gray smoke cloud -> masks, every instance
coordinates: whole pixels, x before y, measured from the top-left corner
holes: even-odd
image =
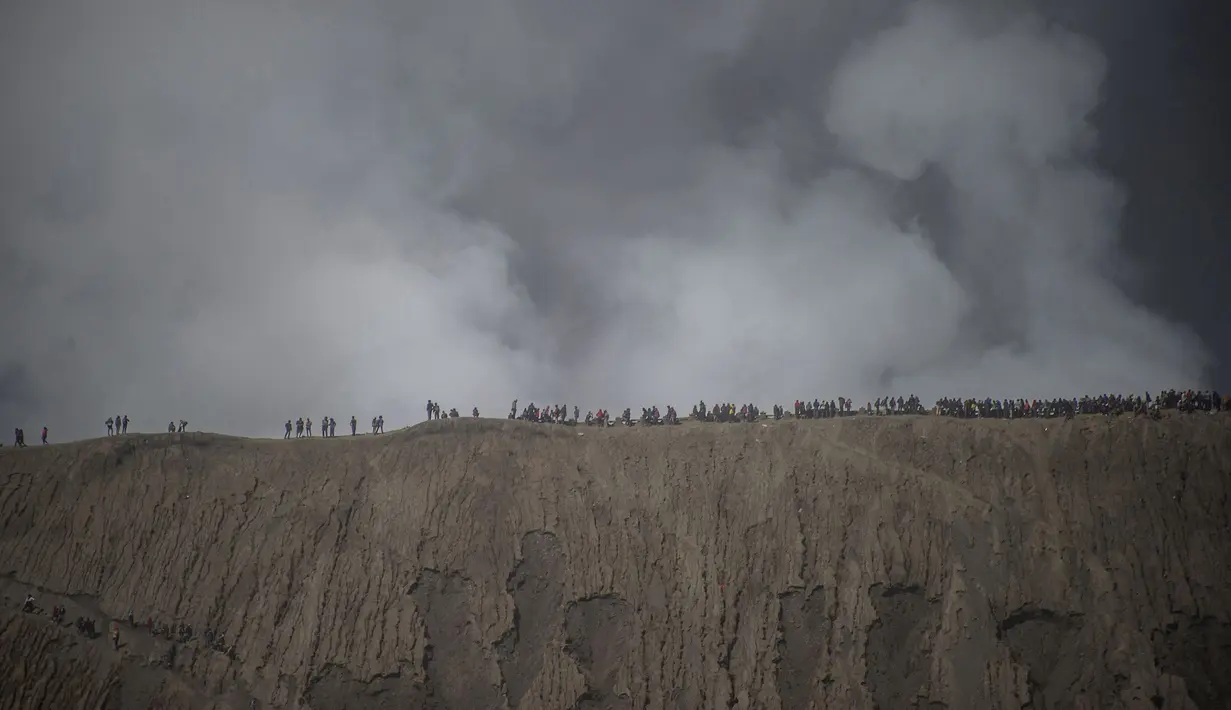
[[[0,83],[7,101],[0,133],[0,229],[3,234],[0,415],[31,433],[47,423],[57,439],[95,434],[108,416],[128,413],[144,431],[184,417],[194,429],[277,436],[285,419],[385,415],[388,428],[420,420],[426,400],[503,417],[512,398],[608,409],[724,400],[787,403],[798,397],[900,394],[1038,397],[1204,385],[1208,356],[1195,336],[1132,302],[1116,284],[1132,271],[1118,243],[1122,190],[1094,164],[1093,112],[1107,67],[1098,47],[1015,4],[973,10],[964,3],[679,2],[563,3],[550,0],[326,3],[49,2],[0,9]]]

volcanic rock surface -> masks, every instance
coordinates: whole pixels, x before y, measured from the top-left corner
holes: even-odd
[[[439,420],[387,435],[276,441],[198,434],[133,435],[0,453],[0,709],[71,708],[423,708],[484,709],[715,708],[1219,708],[1231,706],[1231,502],[1231,415],[1172,415],[1162,419],[1081,417],[1072,420],[968,421],[922,416],[596,429],[493,420]],[[193,625],[191,640],[167,639],[125,622],[130,610],[137,621]],[[97,619],[98,639],[85,638],[72,627],[77,616]],[[207,628],[225,639],[216,651],[203,640]],[[27,592],[45,613],[19,610]],[[68,620],[56,625],[47,614],[60,603]],[[108,635],[113,623],[121,628],[118,651]]]

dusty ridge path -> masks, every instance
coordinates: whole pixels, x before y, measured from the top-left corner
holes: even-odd
[[[73,707],[246,708],[253,697],[261,707],[598,708],[1069,708],[1226,707],[1231,626],[1230,531],[1231,417],[1193,416],[1003,422],[907,417],[596,429],[493,420],[438,421],[383,436],[289,441],[244,439],[201,434],[134,436],[0,452],[0,573],[9,577],[0,631],[0,708],[36,708],[69,696]],[[235,643],[235,656],[182,648],[172,669],[151,666],[146,648],[115,653],[104,639],[91,643],[16,610],[27,587],[48,610],[59,598],[89,604],[100,618],[147,617],[218,630]]]

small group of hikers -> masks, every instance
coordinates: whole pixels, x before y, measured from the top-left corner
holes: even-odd
[[[678,417],[678,414],[674,407],[669,405],[665,415],[660,414],[659,408],[656,405],[642,408],[642,415],[639,421],[645,425],[677,425],[681,423]],[[630,411],[626,409],[626,415]]]
[[[313,423],[311,419],[302,417],[293,422],[288,419],[284,426],[285,431],[284,439],[292,439],[292,432],[295,438],[313,437]],[[326,416],[322,418],[320,431],[322,437],[329,438],[336,436],[336,419]],[[377,434],[384,433],[384,417],[380,415],[373,418],[371,424],[371,434]],[[357,435],[357,419],[353,414],[349,422],[352,436]]]
[[[512,402],[508,419],[534,422],[539,423],[558,423],[562,424],[577,423],[580,417],[579,407],[574,406],[571,420],[570,422],[568,406],[563,404],[546,406],[541,408],[536,406],[533,402],[523,409],[520,415],[517,414],[518,399]]]
[[[180,644],[186,644],[198,639],[191,624],[181,622],[166,624],[151,616],[143,622],[135,620],[133,612],[130,608],[124,621],[131,629],[146,628],[151,636]],[[227,645],[225,634],[219,634],[207,627],[200,637],[206,647],[234,658],[235,644]],[[168,650],[168,655],[164,655],[163,664],[168,667],[174,666],[175,650],[174,644]]]
[[[442,419],[442,411],[439,402],[434,402],[429,399],[426,406],[426,414],[429,421]],[[460,414],[456,408],[450,408],[447,412],[443,414],[443,418],[459,418]],[[472,418],[479,418],[479,410],[475,406],[472,410]]]
[[[129,417],[126,415],[116,415],[114,418],[110,417],[105,422],[108,436],[126,434],[129,423]]]
[[[198,639],[191,624],[182,623],[166,624],[152,617],[148,617],[144,622],[135,621],[131,609],[126,619],[126,623],[133,628],[146,628],[152,637],[159,638],[178,644],[186,644]],[[234,659],[235,649],[235,643],[228,645],[224,634],[219,634],[207,627],[199,638],[204,643],[205,647]],[[173,644],[163,658],[163,664],[168,667],[173,667],[176,654]]]
[[[832,399],[827,401],[815,399],[811,402],[800,400],[794,401],[794,414],[795,418],[818,419],[826,419],[853,415],[853,401],[845,397],[838,397],[836,401]],[[776,420],[785,417],[785,407],[774,405],[773,415]],[[878,412],[883,400],[877,400]],[[883,406],[888,407],[891,400],[886,400]]]
[[[15,428],[14,435],[14,448],[23,448],[27,446],[25,439],[24,429],[20,428]],[[42,444],[46,445],[48,442],[48,429],[45,425],[42,429],[41,440]]]
[[[91,639],[97,638],[98,634],[96,628],[95,619],[78,616],[74,624],[79,634]]]
[[[192,626],[184,623],[166,625],[150,616],[144,623],[135,620],[133,611],[129,609],[124,620],[128,627],[135,629],[146,627],[154,637],[182,644],[188,643],[196,639]],[[206,629],[202,636],[205,646],[234,658],[235,644],[227,645],[225,635],[216,633],[210,629]],[[74,625],[78,633],[90,639],[95,639],[99,636],[95,619],[80,616],[75,619]],[[37,605],[33,594],[27,594],[22,605],[22,611],[31,614],[41,615],[46,612]],[[50,617],[53,623],[62,624],[66,621],[67,610],[63,605],[54,605]],[[119,635],[120,621],[111,622],[110,638],[114,649],[119,650]]]
[[[875,402],[865,405],[865,412],[877,416],[910,414],[915,415],[929,414],[928,410],[916,395],[912,394],[907,399],[899,396],[895,399],[891,397],[878,398]],[[848,402],[848,415],[849,411],[849,400]]]
[[[855,410],[853,400],[843,397],[827,400],[815,399],[811,402],[796,400],[794,404],[794,414],[795,418],[814,419],[825,419],[861,415],[926,414],[927,410],[913,393],[909,398],[897,397],[886,397],[878,398],[873,402],[866,403],[864,407]],[[777,406],[774,411],[774,418],[779,419],[785,416],[785,409]]]
[[[732,403],[715,404],[712,409],[707,408],[706,404],[703,400],[693,407],[690,419],[696,421],[729,423],[733,422],[754,421],[760,417],[761,411],[753,404],[736,405]]]
[[[98,637],[95,619],[78,616],[74,624],[78,633],[90,639],[94,639]],[[40,615],[44,614],[45,610],[37,605],[33,594],[27,594],[21,607],[24,613]],[[50,618],[53,623],[60,625],[64,623],[67,611],[63,605],[56,605],[52,608]],[[119,641],[118,626],[113,626],[111,635],[114,650],[119,650]]]
[[[182,419],[177,423],[174,421],[170,422],[167,429],[168,433],[185,433],[188,422]]]
[[[645,426],[668,425],[677,425],[681,423],[674,407],[669,405],[664,416],[655,404],[649,407],[643,407],[641,416],[635,422]],[[626,408],[618,421],[626,426],[634,426],[631,408]]]
[[[656,405],[642,408],[640,419],[634,420],[631,408],[626,408],[618,419],[612,420],[607,410],[588,411],[583,420],[578,406],[574,406],[570,415],[568,406],[563,404],[539,407],[532,403],[526,407],[518,414],[518,400],[514,400],[507,419],[541,423],[552,423],[573,426],[583,422],[588,426],[614,426],[617,422],[632,426],[634,422],[646,425],[679,424],[680,420],[674,407],[668,406],[665,416]]]
[[[145,626],[153,637],[184,643],[191,641],[195,636],[191,625],[182,623],[170,624],[165,624],[148,616],[144,624],[140,624],[129,618],[129,625],[136,627]]]
[[[1196,391],[1192,390],[1178,391],[1173,389],[1161,391],[1154,401],[1155,406],[1162,409],[1173,409],[1185,412],[1195,412],[1199,411],[1214,412],[1231,411],[1231,395],[1221,395],[1216,390]]]

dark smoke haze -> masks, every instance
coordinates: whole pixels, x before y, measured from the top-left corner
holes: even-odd
[[[108,415],[129,414],[142,431],[185,417],[194,429],[278,435],[285,419],[384,415],[390,428],[421,419],[425,400],[503,417],[512,398],[607,409],[674,404],[685,413],[696,399],[788,403],[797,397],[899,394],[1043,397],[1206,385],[1213,374],[1211,352],[1186,326],[1135,298],[1157,274],[1125,248],[1122,217],[1131,193],[1099,162],[1096,122],[1110,66],[1105,48],[1026,3],[685,0],[581,3],[546,0],[228,2],[44,0],[0,8],[0,156],[1,295],[0,414],[30,436],[46,423],[56,439],[97,434]]]

